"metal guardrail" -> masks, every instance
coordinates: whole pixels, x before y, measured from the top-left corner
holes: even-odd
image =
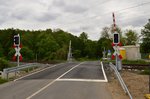
[[[0,71],[0,75],[2,75],[2,73],[4,72]]]
[[[130,99],[133,99],[127,87],[122,78],[115,65],[110,62],[109,64],[112,69],[114,70],[117,77],[125,93],[129,95]]]
[[[16,76],[16,72],[20,71],[20,70],[27,69],[33,67],[33,68],[36,67],[42,66],[44,64],[36,63],[31,63],[27,64],[14,67],[8,68],[3,69],[2,76],[2,78],[7,79],[8,79],[8,74],[12,72],[15,72],[15,74]]]

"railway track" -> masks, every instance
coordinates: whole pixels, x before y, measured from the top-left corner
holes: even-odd
[[[130,70],[134,69],[143,70],[149,68],[150,68],[150,64],[124,64],[122,65],[123,69],[132,69]]]

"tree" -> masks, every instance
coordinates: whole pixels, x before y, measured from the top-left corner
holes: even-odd
[[[84,41],[85,41],[89,38],[88,37],[87,33],[83,32],[82,32],[79,37],[81,39]]]
[[[87,43],[85,45],[84,52],[86,53],[86,57],[89,58],[95,58],[96,56],[96,42],[89,40],[87,40]]]
[[[56,51],[56,55],[55,59],[62,60],[66,60],[67,59],[68,47],[69,46],[63,45],[64,46]]]
[[[104,27],[101,32],[101,38],[105,38],[110,39],[111,37],[110,28],[108,27]]]
[[[141,45],[141,52],[144,53],[150,53],[150,20],[149,18],[148,23],[143,27],[145,28],[141,30],[141,33],[143,37],[143,43]]]
[[[37,58],[33,56],[33,51],[27,47],[23,47],[20,52],[22,55],[24,61],[31,60],[35,60]]]
[[[74,50],[73,55],[74,59],[75,57],[76,59],[81,57],[81,50]]]
[[[54,52],[56,52],[59,48],[59,46],[52,36],[51,34],[47,33],[41,33],[38,38],[39,42],[37,43],[38,49],[37,48],[38,56],[40,59],[48,60],[51,60],[52,59],[52,55],[51,54],[55,55],[54,54]]]
[[[135,45],[137,40],[138,40],[138,36],[136,32],[130,29],[126,31],[125,36],[126,36],[125,39],[125,45]]]
[[[19,34],[20,34],[21,40],[21,42],[23,46],[20,52],[23,56],[23,60],[26,61],[33,61],[36,57],[39,61],[44,60],[48,61],[51,60],[66,60],[68,51],[69,40],[70,41],[71,39],[72,43],[72,53],[74,58],[81,58],[83,57],[94,58],[98,55],[96,54],[97,50],[97,42],[95,41],[89,40],[88,37],[87,33],[83,32],[79,37],[75,36],[70,33],[64,31],[60,29],[53,31],[51,29],[43,30],[36,30],[29,31],[31,30],[25,30],[15,29],[11,28],[13,29],[8,29],[0,30],[0,57],[4,57],[5,58],[11,60],[15,52],[14,48],[12,48],[13,44],[13,39],[14,35]]]
[[[100,38],[97,43],[97,55],[98,53],[99,57],[102,57],[102,53],[105,47],[106,52],[108,50],[112,50],[112,45],[111,47],[112,40],[105,38]]]
[[[3,57],[3,51],[4,53],[1,43],[0,45],[0,57]]]
[[[63,47],[63,45],[68,45],[70,40],[70,36],[69,33],[62,31],[64,30],[59,29],[58,28],[56,32],[55,30],[52,34],[52,35],[55,40],[59,45],[61,47]]]

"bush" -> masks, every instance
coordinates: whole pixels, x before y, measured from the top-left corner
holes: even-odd
[[[146,68],[148,69],[144,69],[146,70],[140,72],[140,74],[146,75],[150,75],[150,69]]]
[[[7,60],[6,60],[2,58],[0,58],[0,70],[1,72],[4,68],[8,68],[10,65]]]
[[[0,78],[0,84],[2,84],[6,82],[7,82],[7,80]]]
[[[143,60],[123,60],[122,63],[125,64],[148,64],[150,63]]]

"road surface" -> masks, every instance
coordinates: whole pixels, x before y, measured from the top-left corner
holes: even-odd
[[[0,99],[112,99],[111,94],[107,89],[106,85],[107,81],[106,77],[104,76],[105,74],[99,62],[93,61],[95,62],[86,62],[78,63],[80,62],[64,63],[59,64],[49,67],[44,70],[22,78],[11,82],[0,85]]]

